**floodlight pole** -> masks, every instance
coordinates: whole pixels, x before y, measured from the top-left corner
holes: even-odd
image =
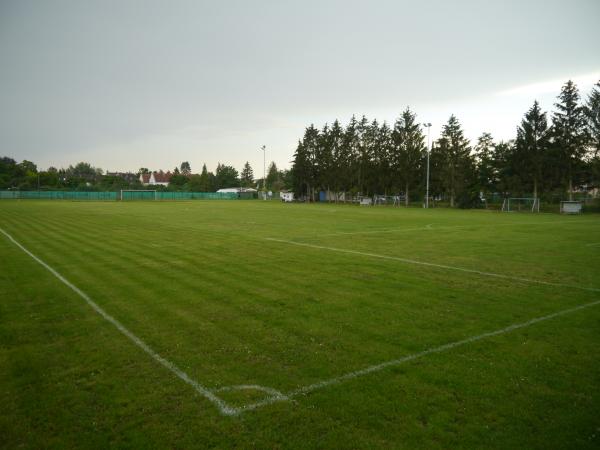
[[[263,152],[263,183],[262,187],[264,192],[264,200],[266,200],[266,147],[264,144],[261,148]]]
[[[425,123],[422,125],[428,129],[427,136],[428,136],[427,147],[427,164],[426,185],[426,197],[425,208],[429,208],[429,191],[430,169],[430,129],[432,124],[430,123]]]

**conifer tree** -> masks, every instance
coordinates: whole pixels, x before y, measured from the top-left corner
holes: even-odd
[[[450,207],[455,206],[455,201],[458,194],[462,193],[462,189],[466,186],[466,176],[470,174],[472,160],[470,154],[470,150],[469,141],[465,138],[459,120],[452,114],[447,123],[443,127],[441,137],[438,141],[439,150],[443,159],[441,170],[441,177],[443,185],[450,198]]]
[[[201,192],[209,192],[213,190],[211,185],[210,184],[209,175],[207,169],[206,164],[203,164],[202,171],[200,175],[199,183],[199,187]]]
[[[363,132],[361,147],[361,166],[362,186],[361,191],[367,195],[371,195],[376,193],[378,181],[378,174],[375,167],[375,155],[379,152],[378,148],[379,142],[379,134],[380,130],[378,121],[374,119],[371,123],[366,125]]]
[[[356,135],[355,148],[353,153],[356,161],[356,185],[359,192],[365,195],[366,191],[365,186],[365,175],[368,169],[370,158],[370,150],[365,142],[366,136],[365,136],[369,128],[369,123],[366,117],[363,115],[361,119],[357,124],[356,129]]]
[[[548,126],[545,112],[542,112],[536,100],[533,105],[527,112],[517,130],[516,149],[518,155],[521,161],[520,170],[523,176],[523,181],[531,180],[533,189],[533,194],[534,198],[538,198],[538,191],[540,183],[544,180],[544,166],[548,164]]]
[[[519,179],[516,168],[517,163],[516,152],[514,142],[510,141],[507,142],[501,141],[494,146],[493,157],[494,170],[496,177],[495,191],[502,193],[505,197],[516,190],[520,189]]]
[[[388,124],[384,121],[378,132],[377,141],[373,155],[373,164],[374,176],[376,181],[375,188],[378,192],[387,195],[391,190],[391,178],[390,155],[392,144],[392,131]]]
[[[589,163],[590,180],[592,185],[598,187],[600,184],[600,80],[593,88],[587,100],[585,108],[588,124],[590,139],[590,145],[592,153]]]
[[[332,136],[328,124],[325,124],[323,128],[317,137],[316,142],[314,162],[315,162],[315,174],[317,179],[315,180],[318,187],[327,191],[329,197],[330,185],[333,171]]]
[[[241,185],[244,187],[249,187],[253,186],[254,180],[253,170],[252,169],[248,161],[247,160],[241,172],[240,179]]]
[[[358,123],[354,115],[352,116],[344,131],[342,141],[342,159],[345,163],[343,181],[344,190],[353,193],[357,192],[357,187],[355,174],[357,170],[358,139],[357,132]]]
[[[269,166],[267,173],[266,179],[266,183],[267,189],[272,190],[281,190],[280,183],[280,174],[274,161],[272,161]]]
[[[331,178],[331,185],[335,192],[335,201],[338,202],[340,191],[346,189],[345,180],[347,172],[348,160],[343,141],[344,131],[337,118],[333,123],[330,132],[331,154],[332,161]]]
[[[182,175],[189,176],[191,173],[191,167],[189,162],[185,161],[181,163],[180,167],[180,171]]]
[[[420,165],[423,151],[425,151],[424,137],[420,127],[416,120],[416,115],[408,107],[396,122],[394,128],[393,137],[395,160],[396,175],[405,193],[405,205],[408,206],[410,201],[410,191],[421,177]]]
[[[588,97],[585,107],[585,111],[587,118],[590,137],[590,143],[595,157],[600,156],[600,80],[594,86]]]
[[[474,147],[478,176],[479,180],[479,184],[482,190],[487,193],[491,193],[495,190],[496,182],[496,174],[494,164],[494,158],[495,146],[492,135],[490,133],[484,132],[478,139],[477,145]]]
[[[570,79],[562,88],[558,100],[560,101],[554,104],[557,109],[553,116],[553,143],[559,160],[564,168],[563,178],[566,182],[570,201],[573,197],[573,183],[579,173],[588,142],[587,122],[583,107],[579,104],[580,98],[577,86]]]
[[[309,200],[314,201],[314,192],[316,177],[315,155],[317,146],[317,142],[319,133],[312,123],[305,131],[303,139],[299,141],[294,157],[293,166],[293,170],[294,190],[298,196],[306,195]]]

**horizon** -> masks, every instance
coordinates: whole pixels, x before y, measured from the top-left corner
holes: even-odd
[[[577,84],[583,99],[600,77],[600,66],[594,46],[600,34],[595,22],[600,15],[600,3],[581,0],[569,6],[570,22],[563,23],[565,8],[562,2],[494,2],[483,5],[470,0],[452,6],[436,0],[427,10],[405,2],[379,2],[366,8],[356,2],[306,2],[301,5],[271,2],[220,4],[178,2],[169,6],[149,2],[143,12],[127,1],[109,10],[99,1],[83,5],[65,1],[58,7],[41,4],[4,3],[0,8],[0,55],[5,63],[0,79],[0,113],[1,153],[19,161],[28,159],[42,168],[62,168],[83,161],[107,171],[170,170],[187,160],[196,174],[205,162],[211,172],[219,162],[241,169],[248,160],[257,175],[262,176],[262,145],[267,146],[266,162],[274,161],[279,169],[288,169],[298,141],[311,123],[318,128],[337,119],[345,125],[353,115],[392,123],[408,105],[417,114],[418,122],[432,122],[431,137],[433,142],[450,115],[455,114],[472,144],[484,132],[490,132],[496,141],[512,139],[523,116],[536,99],[549,114],[562,85],[570,78]],[[553,31],[560,25],[560,37]]]

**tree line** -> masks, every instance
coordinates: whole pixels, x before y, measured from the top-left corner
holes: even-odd
[[[218,163],[215,173],[208,171],[205,163],[200,174],[193,174],[190,163],[186,161],[174,169],[168,186],[144,186],[139,179],[141,174],[150,174],[152,171],[142,166],[136,173],[110,173],[85,162],[59,169],[53,167],[39,171],[35,163],[25,160],[19,163],[9,157],[0,157],[0,189],[37,190],[117,191],[124,189],[155,189],[172,191],[213,192],[221,188],[242,187],[263,187],[262,179],[255,180],[252,168],[247,161],[240,173],[231,165]],[[291,174],[289,170],[279,170],[274,162],[271,162],[266,178],[266,189],[277,191],[287,188],[292,189]]]
[[[459,121],[453,114],[442,128],[440,137],[432,143],[430,153],[430,195],[447,200],[451,206],[471,207],[481,203],[481,198],[495,194],[505,197],[528,196],[547,198],[551,196],[572,197],[574,190],[587,191],[600,185],[600,81],[595,85],[587,98],[582,101],[577,87],[571,80],[562,86],[549,121],[547,112],[543,111],[536,100],[528,111],[517,128],[516,137],[508,141],[496,142],[490,133],[483,133],[473,146],[466,137]],[[425,192],[427,151],[425,132],[415,113],[407,108],[391,126],[384,122],[370,121],[364,116],[359,120],[353,116],[345,128],[337,120],[318,129],[312,124],[306,128],[294,154],[292,166],[294,192],[299,196],[314,201],[319,191],[329,191],[330,198],[339,199],[343,196],[402,195],[407,206],[414,197],[423,198]]]
[[[265,188],[262,179],[255,179],[252,167],[247,160],[240,173],[233,166],[219,163],[218,164],[214,173],[207,170],[206,164],[203,164],[202,170],[200,174],[191,174],[191,170],[187,162],[182,163],[181,168],[176,167],[170,180],[169,190],[180,190],[196,192],[213,192],[219,189],[224,188],[242,187],[243,188],[257,188],[261,189]],[[277,191],[291,187],[290,170],[279,170],[274,162],[271,161],[266,178],[266,189]]]

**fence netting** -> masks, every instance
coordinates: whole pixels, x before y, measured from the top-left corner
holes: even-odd
[[[238,193],[196,192],[172,192],[150,191],[127,191],[119,192],[97,191],[12,191],[0,191],[0,199],[38,199],[61,200],[79,200],[84,201],[89,200],[112,201],[121,200],[121,194],[123,200],[192,200],[196,199],[213,200],[221,200],[238,199]]]

